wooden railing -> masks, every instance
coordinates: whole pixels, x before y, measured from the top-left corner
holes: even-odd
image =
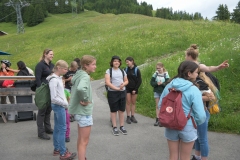
[[[26,103],[8,104],[0,104],[0,113],[5,123],[6,123],[6,119],[2,112],[20,111],[32,111],[37,110],[37,108],[33,100],[33,103]],[[35,92],[31,91],[30,87],[20,87],[14,88],[16,87],[12,87],[10,88],[0,88],[0,96],[34,96],[35,94]],[[35,80],[35,76],[0,76],[0,80],[15,80],[22,81]]]

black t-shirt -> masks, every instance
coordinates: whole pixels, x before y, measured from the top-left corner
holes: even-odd
[[[72,76],[75,75],[76,71],[70,71],[70,70],[63,76],[66,80],[67,79]],[[70,91],[71,89],[71,85],[72,87],[71,81],[66,81],[65,84],[65,88],[69,89]]]

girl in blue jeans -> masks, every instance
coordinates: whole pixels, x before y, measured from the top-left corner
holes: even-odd
[[[62,60],[59,60],[54,67],[54,73],[49,76],[46,78],[49,82],[50,93],[51,97],[51,105],[52,109],[54,112],[54,123],[53,140],[53,144],[54,148],[53,155],[54,156],[60,155],[60,160],[71,159],[73,159],[76,155],[76,153],[73,153],[69,152],[65,146],[66,123],[66,114],[65,110],[68,106],[68,102],[65,96],[64,92],[64,88],[62,80],[62,75],[66,74],[68,70],[68,63]]]
[[[209,153],[208,134],[208,123],[210,118],[210,114],[207,109],[208,103],[208,101],[210,101],[216,98],[219,98],[217,89],[212,82],[205,74],[204,72],[200,72],[196,82],[199,86],[199,88],[202,93],[202,97],[205,107],[206,117],[207,117],[204,123],[200,125],[197,125],[197,130],[198,138],[195,142],[194,149],[195,147],[195,156],[194,154],[191,160],[207,160],[208,155]]]

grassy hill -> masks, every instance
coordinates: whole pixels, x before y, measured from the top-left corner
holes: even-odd
[[[151,117],[155,117],[155,106],[153,96],[152,88],[149,83],[152,74],[155,70],[155,65],[157,61],[162,61],[172,77],[176,74],[177,68],[180,62],[184,60],[184,51],[193,43],[200,45],[200,58],[201,62],[207,65],[219,65],[224,59],[229,59],[230,68],[215,73],[221,84],[221,104],[222,110],[221,114],[211,116],[210,124],[210,130],[235,133],[240,133],[240,101],[239,97],[240,81],[239,75],[240,71],[240,25],[222,22],[196,21],[172,21],[140,15],[130,14],[115,15],[111,14],[100,14],[96,12],[88,11],[81,14],[74,16],[70,14],[50,15],[50,17],[46,18],[44,23],[34,27],[25,27],[25,34],[16,35],[16,25],[9,23],[0,23],[1,30],[5,31],[9,35],[0,37],[0,50],[12,53],[12,56],[1,56],[1,59],[6,58],[10,60],[14,69],[18,60],[23,60],[29,67],[34,68],[45,48],[51,48],[54,52],[54,62],[60,59],[65,60],[70,63],[74,58],[87,54],[94,55],[97,59],[97,71],[91,76],[95,79],[99,79],[104,77],[105,70],[109,67],[109,62],[112,55],[119,55],[123,60],[128,56],[134,57],[138,65],[148,63],[150,64],[142,70],[143,79],[143,83],[139,92],[137,108],[137,112]]]

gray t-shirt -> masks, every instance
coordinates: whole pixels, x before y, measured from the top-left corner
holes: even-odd
[[[120,86],[123,82],[123,78],[124,80],[122,72],[119,68],[116,70],[112,68],[112,78],[110,76],[110,82],[115,86],[117,87],[121,87]],[[109,74],[109,77],[110,75],[110,71],[108,68],[106,71],[106,74]],[[125,71],[123,69],[124,75],[124,77],[127,76]],[[112,89],[108,87],[108,90],[111,91],[116,91]],[[125,87],[122,89],[125,90]]]

